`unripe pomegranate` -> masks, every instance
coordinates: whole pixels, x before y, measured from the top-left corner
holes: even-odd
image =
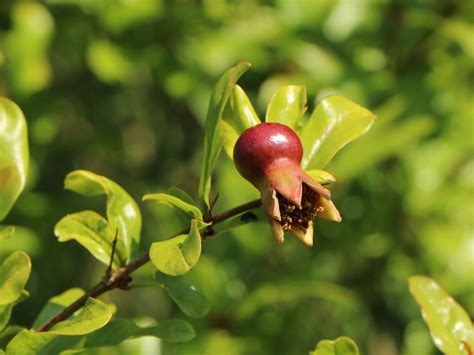
[[[330,199],[330,192],[302,170],[300,166],[303,155],[303,149],[300,139],[292,129],[282,124],[276,123],[261,123],[244,131],[236,142],[233,155],[236,167],[240,174],[254,185],[261,193],[263,206],[269,218],[274,237],[281,244],[284,240],[284,231],[289,231],[309,247],[313,244],[313,229],[312,218],[317,217],[341,221],[339,213]]]

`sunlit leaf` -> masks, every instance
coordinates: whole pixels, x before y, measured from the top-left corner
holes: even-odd
[[[223,141],[225,151],[230,158],[233,159],[233,149],[236,142],[241,133],[246,129],[258,124],[261,122],[244,90],[239,86],[235,84],[222,116],[222,121],[221,121]]]
[[[323,340],[318,343],[315,350],[310,352],[310,355],[358,355],[359,353],[358,347],[352,339],[343,336],[338,338],[334,340]]]
[[[165,274],[173,276],[181,275],[191,270],[197,262],[201,253],[201,238],[199,230],[199,221],[193,220],[191,226],[189,234],[185,234],[163,241],[153,243],[149,252],[150,258],[155,267]]]
[[[199,188],[199,196],[204,208],[209,208],[210,203],[211,181],[211,174],[223,143],[221,121],[223,112],[227,102],[237,81],[243,73],[249,69],[251,65],[247,62],[241,62],[223,74],[218,81],[215,87],[210,100],[205,127],[204,148]]]
[[[0,225],[0,240],[4,240],[8,239],[13,235],[15,231],[15,227],[10,225]]]
[[[188,193],[181,189],[175,186],[173,186],[168,189],[168,193],[171,195],[176,197],[191,205],[196,205],[196,202]]]
[[[149,200],[154,201],[160,204],[164,204],[170,207],[175,208],[184,213],[193,219],[202,220],[203,218],[202,214],[198,207],[192,204],[190,204],[177,197],[168,194],[162,193],[155,194],[148,194],[142,197],[143,201]]]
[[[8,213],[24,188],[27,176],[29,157],[26,121],[22,112],[18,106],[10,100],[4,97],[0,97],[0,221],[2,221]]]
[[[37,317],[32,327],[34,329],[40,326],[52,317],[58,313],[71,304],[79,298],[85,293],[83,289],[77,288],[71,288],[58,295],[53,297],[49,299],[47,304],[43,308]]]
[[[114,319],[103,328],[93,333],[88,336],[84,345],[88,348],[110,346],[116,345],[127,339],[136,338],[144,336],[152,336],[160,338],[165,341],[174,342],[183,342],[188,341],[194,338],[195,334],[194,330],[190,324],[183,320],[165,320],[161,321],[155,325],[144,327],[140,327],[130,320],[126,319]]]
[[[21,251],[17,251],[6,258],[0,266],[0,305],[7,305],[14,302],[21,297],[30,274],[31,270],[31,262],[29,256],[25,253]]]
[[[312,177],[318,182],[321,184],[325,184],[332,183],[336,182],[336,178],[333,175],[326,171],[322,170],[309,170],[305,172]]]
[[[409,278],[409,287],[411,293],[421,308],[422,316],[429,328],[434,342],[440,351],[449,354],[471,354],[474,350],[474,328],[471,320],[465,310],[445,291],[432,279],[424,276],[417,275]]]
[[[209,311],[209,303],[199,290],[193,285],[186,282],[181,278],[172,277],[159,273],[155,273],[155,279],[160,285],[170,296],[187,316],[194,318],[201,318]]]
[[[290,85],[281,87],[273,96],[267,108],[266,117],[266,122],[275,122],[287,125],[294,130],[297,127],[299,122],[306,110],[307,96],[305,86]]]
[[[118,250],[123,249],[127,262],[136,257],[138,252],[141,232],[142,219],[140,211],[136,203],[125,190],[113,181],[103,176],[84,170],[77,170],[68,174],[65,180],[65,188],[87,196],[107,195],[107,218],[113,231],[118,230],[119,237],[117,246]]]
[[[58,222],[55,227],[54,232],[60,242],[64,242],[74,239],[87,249],[90,253],[104,264],[109,265],[111,257],[114,237],[114,232],[105,218],[93,211],[83,211],[73,214],[67,215]],[[117,269],[124,261],[123,249],[117,249],[113,261],[112,268]]]
[[[0,334],[2,331],[7,325],[10,319],[11,315],[13,309],[16,305],[29,297],[29,293],[25,290],[23,290],[22,293],[19,298],[16,299],[13,303],[2,305],[0,305]]]
[[[367,131],[371,126],[375,119],[375,115],[371,112],[361,106],[342,96],[329,96],[321,100],[305,125],[301,131],[300,137],[303,145],[304,153],[302,164],[303,169],[323,169],[339,150],[347,144]]]

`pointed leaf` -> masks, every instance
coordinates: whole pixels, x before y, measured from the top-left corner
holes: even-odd
[[[181,278],[171,277],[157,272],[155,275],[155,279],[160,285],[170,296],[186,315],[192,318],[202,318],[209,310],[209,303],[202,293],[198,291],[196,287],[187,283]]]
[[[303,145],[304,153],[302,164],[303,169],[317,169],[324,168],[327,164],[342,147],[366,132],[371,126],[375,119],[375,115],[371,112],[361,106],[342,96],[327,96],[317,106],[302,130],[300,136]]]
[[[64,216],[56,225],[54,232],[57,237],[59,242],[63,242],[74,239],[87,249],[92,255],[106,265],[109,265],[111,257],[113,240],[114,240],[114,233],[105,218],[93,211],[84,211]],[[122,250],[117,249],[114,258],[112,266],[114,270],[119,268],[124,261],[125,257]]]
[[[450,354],[471,354],[474,350],[474,330],[472,322],[464,309],[445,291],[433,280],[427,277],[417,275],[409,278],[409,287],[411,293],[421,308],[423,318],[430,329],[430,332],[434,342],[440,351]]]
[[[181,189],[175,186],[173,186],[168,189],[168,193],[171,195],[176,197],[191,205],[196,205],[196,202],[188,193]]]
[[[273,96],[267,108],[266,117],[266,122],[275,122],[287,125],[288,126],[293,129],[297,128],[299,122],[306,110],[307,98],[306,89],[304,86],[292,85],[281,87]]]
[[[261,123],[251,103],[244,90],[240,86],[235,85],[232,91],[232,93],[222,115],[222,119],[221,123],[224,148],[227,155],[233,160],[233,149],[236,142],[241,133],[246,129]]]
[[[27,126],[26,121],[22,112],[18,106],[10,100],[4,97],[0,97],[0,221],[2,221],[8,213],[26,184],[29,156],[27,134]]]
[[[65,181],[65,188],[87,196],[107,195],[107,218],[113,231],[118,230],[119,236],[117,247],[117,251],[122,251],[122,255],[126,255],[126,261],[128,262],[137,256],[140,241],[142,220],[140,211],[136,203],[131,197],[123,188],[113,181],[103,176],[84,170],[76,170],[67,175]]]
[[[314,178],[315,180],[321,184],[327,184],[336,182],[336,178],[333,175],[326,171],[322,170],[309,170],[305,172],[310,176]]]
[[[222,147],[222,132],[221,121],[223,112],[227,102],[237,81],[243,73],[249,69],[251,65],[247,62],[241,62],[223,74],[218,81],[213,91],[210,101],[206,120],[205,129],[204,148],[199,188],[199,196],[203,207],[208,208],[210,204],[211,178],[212,171],[219,154]]]
[[[34,330],[40,326],[52,317],[74,302],[79,298],[84,295],[85,291],[79,288],[71,288],[58,295],[53,297],[49,299],[47,304],[43,308],[37,317],[32,327]]]
[[[191,325],[187,322],[183,320],[164,320],[152,326],[140,327],[130,320],[126,319],[114,319],[103,328],[89,335],[85,343],[86,348],[100,347],[116,345],[127,339],[136,338],[144,336],[153,336],[169,342],[183,342],[191,340],[195,337],[195,332]]]
[[[148,200],[152,200],[158,203],[166,204],[168,207],[176,208],[190,217],[194,219],[201,220],[203,219],[202,213],[197,206],[188,203],[177,197],[168,194],[162,193],[155,194],[148,194],[142,197],[142,201]]]
[[[318,343],[316,349],[309,354],[311,355],[359,355],[359,351],[357,346],[353,340],[347,337],[342,336],[332,341],[330,340],[323,340]]]
[[[25,253],[21,251],[16,251],[6,258],[0,266],[0,306],[11,304],[20,298],[30,275],[31,269],[31,262],[29,256]]]
[[[163,241],[153,243],[149,252],[150,258],[153,264],[162,272],[168,275],[175,276],[181,275],[191,270],[197,262],[201,253],[201,238],[199,230],[199,222],[195,220],[192,220],[190,231],[188,235],[182,235]]]

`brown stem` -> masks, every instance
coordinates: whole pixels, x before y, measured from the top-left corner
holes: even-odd
[[[130,276],[133,272],[145,264],[150,260],[148,252],[143,254],[125,266],[119,269],[107,279],[101,281],[70,305],[58,313],[36,329],[39,332],[43,332],[48,330],[57,323],[70,317],[76,311],[83,307],[89,297],[97,297],[111,290],[127,284]],[[213,225],[252,209],[261,206],[261,200],[254,200],[226,211],[220,214],[213,216],[211,223]],[[189,228],[174,235],[175,236],[182,234],[189,233]]]

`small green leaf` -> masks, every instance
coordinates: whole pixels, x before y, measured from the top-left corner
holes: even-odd
[[[155,194],[148,194],[142,197],[142,201],[149,200],[155,201],[158,203],[165,204],[170,207],[175,208],[184,213],[193,219],[196,219],[202,221],[203,217],[201,212],[197,206],[190,204],[175,196],[163,193],[159,193]]]
[[[13,253],[3,261],[3,262],[0,266],[0,306],[10,304],[18,300],[22,294],[31,272],[31,262],[29,256],[25,253],[21,251],[18,251]]]
[[[210,101],[206,120],[205,129],[204,148],[199,188],[199,195],[202,206],[208,209],[210,205],[211,179],[211,174],[223,144],[221,120],[224,109],[231,94],[235,84],[242,74],[250,68],[251,64],[247,62],[241,62],[223,74],[218,81],[213,91]]]
[[[176,197],[191,205],[196,205],[196,202],[188,193],[181,189],[175,186],[173,186],[168,189],[168,193],[171,195]]]
[[[153,243],[149,251],[150,259],[157,269],[168,275],[177,276],[184,274],[189,271],[197,262],[201,253],[201,238],[199,230],[199,221],[193,219],[189,234],[180,235],[171,239]]]
[[[326,171],[322,170],[309,170],[305,172],[312,177],[318,182],[321,184],[327,184],[336,182],[336,178],[333,175]]]
[[[287,125],[288,126],[293,129],[297,128],[299,122],[306,110],[307,98],[306,89],[304,86],[290,85],[281,87],[273,96],[267,108],[266,117],[266,122],[275,122]]]
[[[194,338],[195,334],[194,330],[190,324],[183,320],[164,320],[152,326],[140,327],[130,320],[126,319],[114,319],[103,328],[89,335],[86,340],[85,347],[87,348],[111,346],[116,345],[127,339],[136,338],[144,336],[152,336],[160,338],[165,341],[174,342],[183,342],[188,341]]]
[[[13,235],[15,231],[15,227],[10,225],[0,225],[0,240],[6,240],[8,239]]]
[[[33,354],[37,354],[52,341],[61,336],[73,336],[89,334],[105,326],[109,321],[112,315],[107,304],[93,298],[89,298],[84,306],[77,315],[67,320],[60,322],[55,325],[47,332],[37,332],[25,329],[18,333],[10,342],[7,346],[7,353],[16,355]]]
[[[309,354],[311,355],[359,355],[359,351],[357,346],[353,340],[347,337],[342,336],[332,341],[330,340],[323,340],[318,343],[316,349]]]
[[[93,298],[89,298],[78,314],[70,319],[55,324],[48,332],[49,333],[57,335],[82,335],[90,333],[101,328],[108,323],[112,315],[109,306],[103,302]]]
[[[12,101],[4,97],[0,97],[0,221],[2,221],[8,213],[17,199],[24,187],[26,182],[29,160],[29,155],[27,135],[27,125],[23,114],[19,107]]]
[[[63,242],[74,239],[87,249],[92,255],[106,265],[109,265],[111,257],[113,240],[114,240],[114,233],[107,221],[100,215],[93,211],[84,211],[67,215],[58,222],[55,227],[54,232],[57,237],[59,242]],[[124,263],[125,257],[122,250],[117,249],[114,258],[112,265],[114,270],[118,269],[120,265]]]
[[[221,122],[223,141],[225,152],[233,160],[233,149],[236,142],[241,133],[246,129],[261,123],[253,107],[244,90],[239,86],[235,84],[231,95],[223,113]]]
[[[119,236],[117,247],[117,251],[121,251],[126,257],[126,261],[128,262],[137,256],[140,241],[142,220],[140,211],[136,203],[125,190],[113,181],[103,176],[84,170],[76,170],[67,175],[65,181],[65,188],[76,192],[86,196],[92,196],[107,195],[107,219],[113,231],[118,230]]]
[[[49,299],[47,304],[43,308],[37,317],[32,327],[34,329],[40,326],[52,317],[74,302],[79,298],[85,294],[84,290],[77,288],[71,288],[58,295],[53,297]]]
[[[411,293],[421,308],[422,316],[429,328],[434,342],[440,351],[449,354],[471,354],[474,350],[474,328],[472,322],[464,309],[445,291],[432,279],[424,276],[417,275],[409,278],[409,287]]]
[[[1,333],[8,323],[10,319],[13,308],[13,307],[24,300],[29,297],[29,293],[27,291],[23,290],[21,296],[12,303],[4,305],[0,305],[0,333]]]
[[[206,298],[199,292],[195,286],[187,283],[181,278],[171,277],[157,272],[155,275],[155,279],[160,285],[170,296],[186,315],[192,318],[202,318],[209,310],[209,304]]]
[[[303,145],[304,153],[302,164],[303,169],[317,169],[324,168],[327,164],[342,147],[366,132],[371,126],[375,119],[375,115],[371,112],[361,106],[342,96],[327,96],[317,106],[302,130],[300,136]]]

